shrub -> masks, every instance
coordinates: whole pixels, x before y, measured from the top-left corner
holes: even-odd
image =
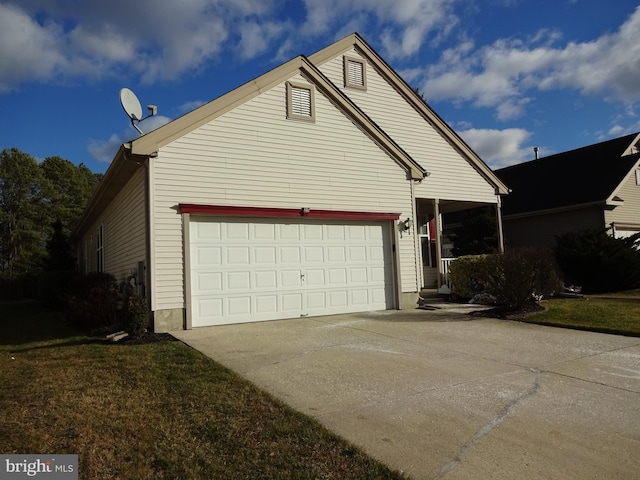
[[[76,278],[70,284],[68,300],[69,313],[70,319],[75,326],[89,332],[94,332],[102,330],[112,330],[118,327],[122,321],[119,309],[121,298],[115,277],[107,273],[93,272]]]
[[[481,292],[488,293],[496,298],[497,303],[515,310],[521,309],[533,299],[532,295],[549,295],[558,289],[559,283],[553,258],[551,252],[547,250],[530,248],[508,249],[504,254],[461,257],[453,261],[450,267],[450,276],[452,284],[453,293],[463,298],[471,298],[476,294]]]
[[[565,282],[583,286],[583,292],[596,293],[634,289],[640,287],[640,252],[636,244],[640,241],[640,234],[625,238],[615,238],[609,235],[606,230],[591,230],[587,229],[567,233],[556,237],[555,255]]]
[[[492,255],[487,257],[487,274],[485,286],[490,293],[496,297],[499,303],[515,310],[519,310],[532,301],[533,297],[543,295],[548,296],[557,291],[559,287],[559,282],[553,257],[551,252],[544,249],[523,247],[510,249],[501,255]]]
[[[452,286],[452,293],[457,296],[466,299],[470,299],[477,293],[483,290],[483,282],[487,275],[486,269],[487,265],[486,259],[487,255],[476,255],[474,256],[464,256],[457,258],[450,264],[449,271],[449,276]]]
[[[149,309],[145,298],[137,294],[129,294],[127,301],[125,317],[125,330],[131,337],[136,338],[145,333],[147,329],[149,321]]]

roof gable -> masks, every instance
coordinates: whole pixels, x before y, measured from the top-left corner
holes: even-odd
[[[495,172],[513,191],[504,202],[503,213],[509,215],[589,204],[611,202],[614,195],[620,185],[640,159],[640,154],[634,148],[640,138],[640,134],[632,134],[626,136],[496,170]]]
[[[406,170],[409,178],[422,180],[427,172],[416,162],[379,127],[366,116],[360,109],[329,80],[304,56],[298,56],[290,61],[228,93],[157,129],[129,143],[129,149],[133,155],[152,156],[161,147],[216,118],[271,88],[286,81],[297,74],[301,74],[357,125]]]
[[[321,65],[351,50],[355,49],[367,62],[371,64],[396,91],[408,103],[484,178],[495,188],[497,194],[509,194],[509,189],[482,160],[428,104],[386,63],[382,57],[355,32],[312,55],[308,58],[315,65]]]

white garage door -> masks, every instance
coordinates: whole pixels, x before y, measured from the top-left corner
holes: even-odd
[[[278,221],[271,219],[229,219],[192,217],[190,223],[191,315],[192,327],[377,310],[393,308],[393,283],[389,227],[383,222],[372,224],[356,222],[298,219]]]

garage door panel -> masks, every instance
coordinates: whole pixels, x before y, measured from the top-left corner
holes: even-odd
[[[254,240],[276,240],[276,225],[272,224],[267,224],[259,223],[253,225],[254,231]]]
[[[306,295],[306,302],[308,310],[313,310],[324,309],[327,307],[326,294],[325,292],[308,292]]]
[[[367,262],[367,248],[364,246],[355,246],[353,247],[349,247],[348,252],[348,261],[353,263],[354,262]]]
[[[326,315],[392,308],[392,272],[389,224],[380,223],[373,225],[357,222],[324,221],[304,219],[297,220],[193,218],[190,223],[191,311],[192,326],[199,326],[290,318],[308,315]]]
[[[300,291],[300,293],[286,293],[281,295],[281,305],[283,313],[291,313],[295,316],[299,316],[303,306],[303,295]]]
[[[296,246],[288,246],[279,248],[280,258],[280,263],[287,264],[296,264],[296,265],[301,263],[301,256],[300,247]]]
[[[344,246],[331,246],[327,248],[327,262],[344,262],[347,260],[346,249]]]
[[[306,286],[311,287],[318,287],[318,286],[322,287],[326,285],[326,277],[324,269],[306,269],[305,274],[305,280]]]
[[[340,290],[338,291],[332,291],[328,292],[328,307],[333,308],[344,307],[348,305],[348,292],[345,290]]]
[[[306,240],[312,240],[310,241],[317,240],[322,241],[324,237],[324,232],[323,225],[303,225],[302,228],[303,238]]]
[[[345,240],[345,227],[341,225],[326,225],[326,231],[327,233],[326,238],[331,241],[332,240]]]
[[[347,235],[348,239],[353,240],[366,240],[366,226],[362,225],[352,225],[347,227]]]
[[[240,247],[227,247],[226,252],[226,263],[230,265],[249,265],[250,261],[250,246],[242,246]]]
[[[324,247],[320,245],[315,245],[311,246],[306,246],[302,249],[304,253],[303,256],[305,263],[316,263],[323,264],[325,261]]]
[[[273,270],[267,271],[261,271],[255,272],[255,289],[276,289],[278,284],[277,281],[278,275],[277,271]]]
[[[296,288],[300,288],[302,285],[302,272],[299,270],[282,270],[280,273],[280,280],[281,278],[280,286],[285,289]]]
[[[246,316],[251,314],[251,295],[243,295],[245,296],[229,297],[225,298],[227,305],[227,315],[232,316]]]
[[[255,301],[256,308],[255,309],[255,313],[258,315],[273,314],[277,314],[278,310],[278,295],[274,294],[268,295],[257,295]]]
[[[199,222],[196,226],[197,234],[197,238],[210,240],[211,239],[218,239],[218,240],[222,238],[221,233],[221,224],[217,223],[205,222]]]
[[[226,286],[228,290],[247,290],[251,289],[251,271],[236,271],[227,273],[226,281],[227,280]]]
[[[349,272],[349,277],[350,283],[355,284],[367,284],[369,280],[368,270],[365,266],[360,268],[351,268]]]
[[[254,263],[262,265],[276,265],[277,261],[277,250],[275,246],[263,247],[259,246],[254,248]]]
[[[364,306],[370,303],[369,297],[369,293],[368,289],[364,289],[360,290],[352,290],[350,294],[351,294],[351,305],[359,305]]]
[[[192,288],[194,294],[205,294],[208,292],[221,292],[223,287],[222,272],[201,272],[194,276],[194,280]]]
[[[226,223],[226,238],[233,240],[249,240],[249,233],[250,227],[248,223]]]
[[[222,249],[219,247],[207,247],[197,246],[195,249],[195,254],[199,264],[204,266],[205,265],[222,265]]]
[[[328,286],[346,285],[347,281],[347,268],[332,268],[328,270],[328,280],[329,278]]]
[[[284,240],[300,240],[300,225],[294,224],[285,224],[278,226],[279,234],[279,239]]]

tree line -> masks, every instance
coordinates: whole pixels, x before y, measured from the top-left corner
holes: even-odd
[[[40,163],[32,156],[15,148],[0,151],[0,281],[36,276],[43,270],[73,268],[75,263],[68,239],[71,232],[82,213],[103,175],[94,173],[82,163],[76,166],[71,162],[58,156],[47,157]]]

